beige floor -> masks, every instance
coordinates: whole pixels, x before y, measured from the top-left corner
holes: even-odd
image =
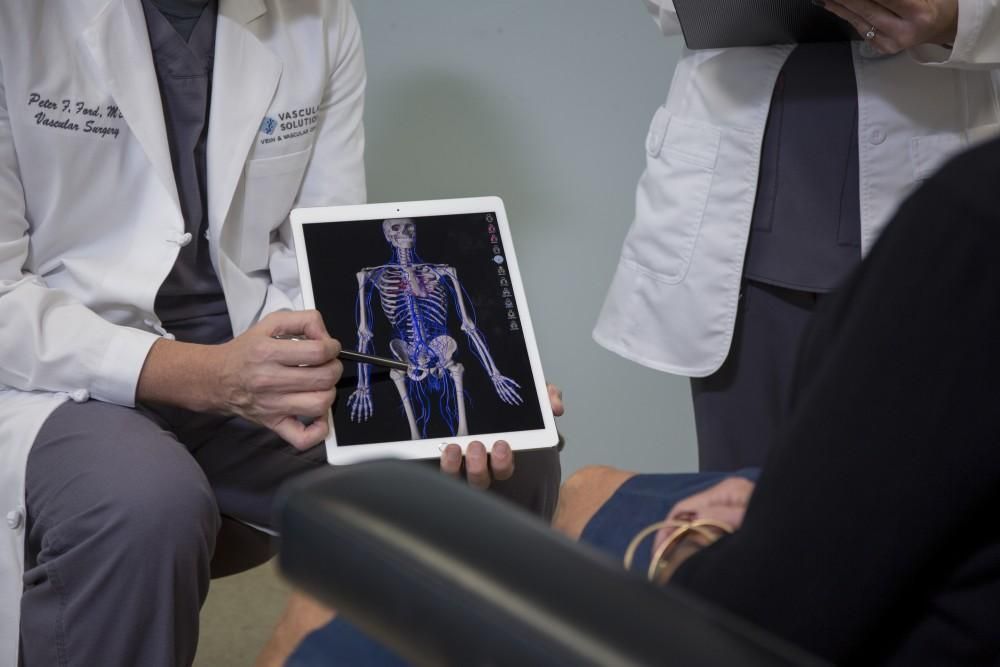
[[[198,652],[194,667],[251,667],[257,655],[269,635],[274,623],[283,609],[289,588],[278,576],[272,562],[245,573],[214,581],[202,612],[201,633]]]

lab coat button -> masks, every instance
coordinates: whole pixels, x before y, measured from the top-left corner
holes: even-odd
[[[24,524],[24,514],[23,510],[19,508],[19,509],[10,511],[6,515],[6,522],[9,529],[16,531],[20,529]]]
[[[68,395],[71,400],[76,403],[82,403],[86,402],[90,399],[90,395],[88,390],[83,389],[79,389],[68,393]]]
[[[185,247],[191,243],[193,237],[191,233],[178,234],[174,239],[170,240],[181,248]]]
[[[875,128],[870,131],[869,136],[869,142],[873,145],[879,145],[883,143],[886,139],[887,135],[884,129],[880,128]]]

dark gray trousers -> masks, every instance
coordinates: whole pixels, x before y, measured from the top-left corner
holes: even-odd
[[[699,453],[699,468],[703,471],[731,471],[761,466],[789,411],[793,376],[801,341],[814,312],[827,295],[790,289],[748,280],[741,294],[732,346],[724,365],[714,374],[705,378],[692,378],[691,383]]]
[[[25,590],[22,599],[21,649],[23,666],[169,667],[192,664],[197,644],[199,611],[208,590],[211,559],[222,514],[266,527],[271,523],[272,501],[279,486],[287,479],[326,463],[323,446],[300,454],[269,431],[241,419],[166,408],[126,408],[93,401],[84,404],[66,403],[45,422],[28,458]],[[557,451],[519,452],[514,479],[496,486],[499,493],[536,512],[552,515],[561,478]]]

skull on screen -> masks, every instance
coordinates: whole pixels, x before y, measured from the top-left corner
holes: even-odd
[[[404,218],[398,219],[388,219],[383,222],[383,230],[386,240],[393,246],[399,249],[411,249],[414,247],[416,234],[415,225],[412,219]]]

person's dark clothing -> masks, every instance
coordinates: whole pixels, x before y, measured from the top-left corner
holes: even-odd
[[[701,471],[731,471],[761,465],[788,414],[792,377],[801,337],[817,305],[861,263],[861,234],[858,131],[858,97],[851,46],[847,43],[799,44],[789,55],[776,82],[763,138],[757,190],[744,268],[744,280],[731,349],[723,366],[709,377],[690,379]]]
[[[842,291],[823,306],[803,344],[790,420],[768,458],[741,530],[692,557],[677,572],[674,582],[820,655],[842,664],[996,665],[1000,657],[1000,523],[996,519],[1000,495],[1000,231],[1000,141],[957,158],[907,200],[867,260]]]
[[[204,11],[209,4],[211,0],[150,0],[159,11],[172,25],[184,41],[188,41]]]
[[[847,41],[798,45],[788,57],[776,83],[763,140],[758,184],[744,271],[746,279],[799,291],[826,293],[836,288],[861,261],[861,225],[858,132],[858,94],[851,46]]]
[[[722,367],[710,376],[690,380],[697,436],[700,470],[709,472],[732,471],[761,465],[788,415],[790,398],[800,344],[816,310],[831,295],[797,290],[747,280],[741,291],[731,349]]]

